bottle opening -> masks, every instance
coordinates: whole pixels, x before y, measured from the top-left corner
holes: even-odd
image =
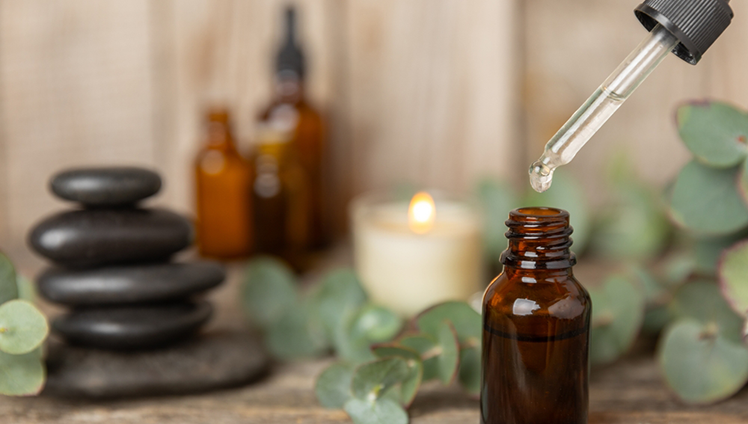
[[[525,207],[512,210],[509,214],[509,218],[505,223],[509,229],[505,234],[509,242],[508,248],[502,255],[502,263],[506,265],[529,269],[536,269],[543,268],[550,269],[567,268],[575,263],[575,258],[569,249],[572,244],[571,236],[573,229],[569,224],[569,213],[561,209],[546,207]]]

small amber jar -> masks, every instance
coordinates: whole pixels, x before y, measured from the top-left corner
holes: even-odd
[[[194,164],[196,183],[197,222],[196,227],[199,252],[203,256],[224,259],[242,258],[250,254],[252,249],[251,179],[252,169],[250,162],[244,159],[235,146],[230,125],[229,113],[224,109],[215,109],[208,112],[206,118],[206,141],[203,148],[198,153]]]
[[[509,246],[502,255],[503,271],[487,288],[483,301],[482,384],[481,395],[481,423],[486,424],[587,424],[588,406],[588,360],[591,302],[588,294],[571,272],[576,259],[569,249],[572,243],[568,212],[559,209],[536,207],[512,210],[507,221]]]

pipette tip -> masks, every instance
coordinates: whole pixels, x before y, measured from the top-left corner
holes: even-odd
[[[530,183],[533,189],[538,192],[541,193],[549,189],[552,183],[552,178],[554,169],[543,163],[540,160],[533,163],[529,169],[529,173]]]

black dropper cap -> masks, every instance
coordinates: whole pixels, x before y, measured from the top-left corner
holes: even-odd
[[[289,72],[295,73],[299,79],[303,79],[305,70],[304,57],[303,53],[297,43],[296,36],[296,13],[294,8],[290,6],[285,9],[285,21],[284,40],[278,53],[276,59],[276,73]]]
[[[635,15],[649,32],[659,23],[679,39],[679,43],[673,51],[680,58],[693,65],[697,64],[705,52],[730,24],[733,16],[733,12],[728,4],[729,0],[646,0],[635,9]]]

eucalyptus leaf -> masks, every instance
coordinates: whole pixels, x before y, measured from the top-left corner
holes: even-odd
[[[712,281],[701,280],[687,283],[679,288],[675,293],[669,309],[672,316],[679,318],[690,318],[698,321],[705,325],[711,325],[721,335],[735,343],[741,343],[743,319],[731,310],[725,299],[721,295],[718,285]]]
[[[376,360],[362,365],[355,371],[352,382],[352,386],[353,395],[359,399],[371,402],[383,396],[388,390],[402,382],[409,377],[410,371],[406,360],[398,357],[389,357]]]
[[[719,102],[702,102],[689,103],[677,109],[677,125],[680,136],[684,143],[694,155],[702,162],[711,166],[724,168],[733,166],[745,159],[748,154],[748,148],[746,144],[748,135],[748,114],[728,104]]]
[[[700,237],[693,240],[693,254],[696,266],[696,271],[700,274],[710,276],[716,275],[720,258],[725,250],[740,241],[748,238],[748,233],[744,230],[738,232],[716,237]]]
[[[318,400],[323,407],[333,409],[339,409],[343,408],[346,402],[353,397],[351,386],[353,378],[354,367],[349,364],[340,362],[333,364],[324,370],[317,380],[315,386],[315,392]]]
[[[570,223],[574,230],[573,237],[574,245],[571,249],[579,254],[583,253],[588,243],[592,230],[592,214],[580,183],[564,170],[556,170],[553,179],[553,186],[543,193],[538,193],[533,190],[529,191],[525,200],[525,206],[544,206],[564,209],[570,213]]]
[[[620,275],[612,275],[606,279],[602,287],[589,289],[589,293],[592,300],[592,326],[590,336],[590,361],[594,364],[602,364],[614,361],[631,347],[642,324],[644,313],[645,301],[642,291],[624,276]]]
[[[449,301],[430,308],[418,315],[415,320],[417,326],[421,331],[434,337],[438,337],[441,326],[444,321],[448,321],[452,323],[459,339],[460,343],[467,345],[479,345],[482,335],[482,324],[480,314],[473,309],[470,305],[465,302],[455,301]]]
[[[362,305],[366,302],[367,296],[353,270],[346,268],[332,271],[324,276],[318,288],[312,295],[312,302],[316,314],[320,317],[328,337],[333,338],[341,331],[341,325],[348,325],[347,322],[358,309]]]
[[[415,397],[422,381],[423,375],[423,366],[419,353],[412,349],[395,345],[387,345],[373,348],[375,355],[380,358],[393,357],[398,357],[403,358],[407,362],[410,371],[408,377],[404,379],[401,385],[398,400],[407,408],[411,404]]]
[[[730,397],[743,387],[748,380],[748,350],[741,344],[737,344],[722,336],[711,332],[709,326],[693,319],[686,318],[677,321],[667,329],[662,339],[658,354],[658,358],[667,383],[682,400],[689,403],[711,403]]]
[[[265,338],[268,349],[275,357],[287,360],[315,357],[319,356],[327,350],[326,338],[323,330],[311,312],[309,302],[303,302],[289,311],[278,320],[270,325],[265,334]]]
[[[402,320],[397,314],[386,308],[371,304],[367,304],[355,310],[348,308],[349,313],[341,317],[336,329],[333,339],[336,352],[342,359],[355,363],[362,363],[375,359],[370,347],[374,344],[389,341],[399,332],[402,325]]]
[[[439,326],[437,332],[437,341],[441,351],[438,357],[438,377],[441,382],[446,385],[452,382],[457,374],[459,367],[460,351],[456,332],[452,324],[447,321],[443,321]]]
[[[698,271],[698,265],[694,254],[681,253],[669,257],[664,264],[664,269],[662,281],[668,286],[671,287],[677,286],[683,283],[696,272]]]
[[[374,402],[354,398],[348,401],[345,405],[345,410],[355,424],[408,424],[408,417],[406,412],[396,401],[386,398],[380,399]]]
[[[481,353],[480,348],[473,347],[460,350],[460,363],[458,379],[462,387],[469,393],[473,395],[476,395],[480,393],[481,374]]]
[[[412,349],[419,354],[423,364],[423,381],[426,381],[438,378],[439,374],[439,354],[440,350],[434,337],[427,335],[409,335],[401,338],[396,342],[400,345]]]
[[[17,355],[10,354],[0,351],[0,376],[0,394],[10,396],[17,396],[36,395],[42,390],[45,378],[45,371],[39,349],[25,354]]]
[[[741,229],[748,225],[748,209],[739,194],[736,183],[738,168],[718,169],[709,167],[694,160],[683,167],[678,176],[674,187],[671,203],[671,215],[676,222],[693,232],[701,234],[724,235]]]
[[[362,337],[372,343],[379,343],[388,341],[398,334],[402,326],[403,322],[399,315],[387,308],[377,305],[369,304],[361,308],[353,321],[351,328],[351,336],[354,338]]]
[[[24,300],[12,300],[0,305],[0,350],[8,353],[17,355],[27,353],[39,347],[48,335],[49,329],[46,319],[39,310],[30,303]]]
[[[498,265],[501,253],[507,248],[507,240],[504,235],[506,228],[504,222],[507,217],[508,211],[520,206],[518,197],[516,193],[509,184],[492,179],[485,179],[480,181],[477,187],[477,191],[478,197],[483,207],[485,220],[484,223],[483,235],[487,260],[493,265]]]
[[[743,241],[736,244],[724,252],[719,268],[719,281],[725,298],[733,309],[739,314],[744,317],[748,317],[748,241]]]
[[[16,274],[13,265],[9,259],[4,253],[0,252],[0,305],[10,300],[17,299],[18,297],[18,291],[16,279]]]
[[[242,299],[245,312],[253,322],[263,328],[267,328],[275,324],[288,312],[293,310],[298,300],[296,286],[296,279],[290,268],[282,262],[274,258],[268,257],[258,257],[250,261],[245,271]]]
[[[623,258],[632,259],[646,259],[656,255],[664,249],[669,239],[671,227],[659,198],[650,188],[634,180],[625,184],[617,184],[612,190],[612,197],[603,208],[590,241],[591,250],[597,255],[618,260]]]

